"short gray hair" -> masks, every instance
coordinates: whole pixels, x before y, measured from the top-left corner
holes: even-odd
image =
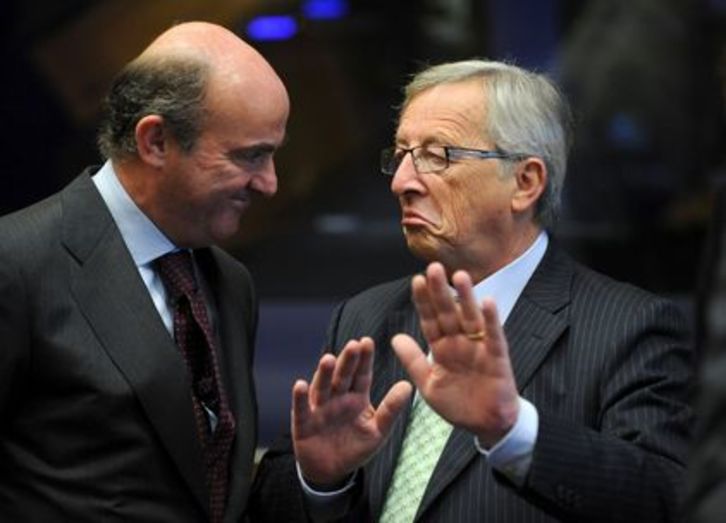
[[[135,128],[139,120],[148,115],[158,115],[163,118],[165,127],[178,142],[182,150],[189,152],[195,144],[201,130],[204,113],[203,103],[208,77],[208,66],[202,62],[188,58],[168,57],[152,59],[144,58],[130,62],[116,77],[104,102],[103,113],[97,139],[100,152],[105,158],[119,159],[137,156]]]
[[[508,152],[537,156],[543,160],[548,170],[548,181],[544,191],[537,204],[536,218],[541,225],[548,226],[553,224],[559,213],[561,193],[566,173],[571,121],[568,107],[558,88],[545,76],[506,63],[482,60],[469,60],[432,66],[417,74],[405,88],[402,113],[415,96],[428,89],[441,84],[456,83],[480,77],[484,82],[488,104],[488,116],[482,131],[501,149]]]

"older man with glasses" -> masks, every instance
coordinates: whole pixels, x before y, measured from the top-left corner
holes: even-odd
[[[564,102],[554,85],[544,77],[504,63],[475,60],[434,66],[417,75],[407,87],[393,146],[383,151],[380,164],[402,209],[401,225],[410,251],[429,264],[424,274],[376,286],[342,303],[334,313],[324,354],[310,383],[300,380],[293,386],[292,445],[273,448],[260,465],[253,511],[257,521],[343,518],[347,521],[413,522],[673,521],[677,516],[692,414],[687,402],[691,356],[686,322],[673,303],[591,271],[571,259],[547,232],[556,218],[566,168],[568,120]]]

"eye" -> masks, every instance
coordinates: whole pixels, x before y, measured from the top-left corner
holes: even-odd
[[[422,158],[427,161],[440,162],[446,162],[446,153],[443,147],[436,146],[422,147],[419,154]]]
[[[274,149],[266,146],[264,147],[253,147],[234,150],[229,155],[231,160],[237,164],[247,168],[255,169],[264,166],[272,157],[274,153]]]

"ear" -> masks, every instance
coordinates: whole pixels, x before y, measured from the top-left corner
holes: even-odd
[[[161,168],[166,158],[168,146],[163,118],[158,115],[147,115],[139,120],[135,128],[135,139],[139,158],[145,163],[155,168]]]
[[[546,165],[540,158],[534,157],[528,157],[517,166],[515,173],[516,188],[512,197],[511,205],[513,213],[522,213],[534,208],[538,199],[544,191],[547,181],[548,175]]]

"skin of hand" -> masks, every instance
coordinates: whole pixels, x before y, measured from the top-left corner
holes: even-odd
[[[457,271],[452,276],[452,282],[459,296],[459,304],[455,300],[448,285],[445,269],[439,262],[428,265],[426,275],[416,275],[412,282],[413,300],[419,315],[423,333],[433,354],[433,362],[429,361],[417,342],[406,334],[397,334],[392,341],[393,348],[422,396],[437,413],[452,424],[473,432],[485,447],[490,448],[508,432],[517,420],[519,409],[518,393],[511,366],[506,338],[499,321],[495,303],[487,298],[480,308],[475,301],[472,280],[466,271]],[[483,340],[473,340],[466,335],[484,332]]]
[[[370,338],[364,337],[359,340],[350,340],[337,357],[332,354],[326,354],[322,356],[310,384],[300,379],[294,384],[292,394],[292,436],[296,459],[306,480],[320,487],[337,485],[344,481],[350,474],[365,464],[384,443],[396,418],[410,398],[412,387],[407,381],[401,381],[392,386],[376,410],[370,401],[374,352],[374,341]]]

